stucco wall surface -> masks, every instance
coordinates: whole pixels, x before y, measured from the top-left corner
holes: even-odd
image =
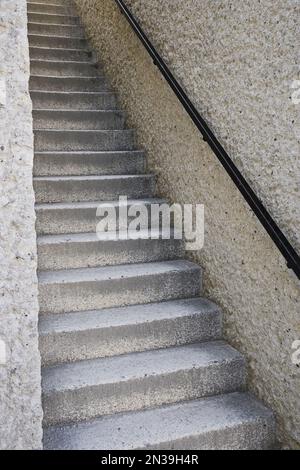
[[[34,201],[32,183],[33,139],[31,109],[31,102],[28,91],[29,67],[29,58],[27,36],[27,23],[26,0],[0,0],[0,185],[0,268],[1,272],[0,289],[0,449],[41,449],[42,430],[41,425],[40,357],[38,350],[37,321],[38,317],[37,286],[36,268],[37,264],[36,251]]]
[[[219,303],[224,309],[224,328],[227,339],[247,356],[249,363],[249,385],[277,414],[280,442],[295,448],[300,446],[300,369],[292,360],[292,342],[300,338],[299,301],[299,282],[286,267],[283,259],[254,216],[162,78],[116,6],[114,0],[75,0],[89,37],[115,89],[119,91],[121,105],[128,111],[128,123],[136,129],[138,143],[147,150],[149,168],[158,174],[158,193],[178,203],[205,203],[205,249],[187,255],[205,268],[205,294]],[[300,247],[299,166],[299,107],[292,103],[292,82],[297,79],[299,2],[290,0],[231,0],[184,0],[127,0],[128,4],[155,45],[244,174],[252,184],[282,228],[296,246]]]

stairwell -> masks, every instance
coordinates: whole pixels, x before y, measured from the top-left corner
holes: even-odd
[[[274,415],[245,390],[246,366],[244,357],[222,339],[220,308],[201,296],[202,271],[199,266],[184,259],[184,246],[180,240],[145,239],[143,229],[138,240],[115,240],[96,236],[96,211],[99,205],[104,208],[112,204],[118,209],[118,196],[127,195],[130,204],[143,201],[148,209],[152,202],[163,202],[155,194],[155,177],[145,173],[145,153],[136,147],[133,130],[126,128],[126,115],[119,109],[116,95],[107,82],[100,66],[95,63],[74,6],[70,0],[32,0],[27,2],[31,68],[30,91],[33,104],[33,120],[35,140],[34,181],[37,217],[40,318],[39,324],[44,418],[44,449],[269,449],[275,444]]]

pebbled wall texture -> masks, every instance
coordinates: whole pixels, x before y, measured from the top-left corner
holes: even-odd
[[[188,253],[189,257],[205,267],[205,294],[220,304],[224,311],[224,331],[228,340],[247,356],[249,367],[249,387],[276,412],[278,423],[278,438],[284,446],[300,448],[300,367],[292,362],[292,343],[300,337],[299,298],[299,282],[287,268],[283,259],[224,171],[167,85],[112,0],[76,0],[87,34],[115,89],[119,91],[121,105],[128,111],[128,123],[136,129],[138,144],[147,150],[149,169],[157,173],[159,194],[177,203],[205,203],[206,219],[205,247],[199,252]],[[299,105],[293,104],[293,82],[298,79],[299,22],[300,6],[298,0],[184,0],[126,0],[128,4],[152,41],[243,173],[252,184],[274,217],[296,247],[300,249],[299,158]]]
[[[0,200],[0,264],[1,268],[0,291],[0,449],[41,449],[42,429],[41,422],[42,418],[40,376],[40,356],[38,350],[37,322],[38,318],[38,296],[36,270],[37,266],[35,227],[34,198],[32,185],[33,141],[31,110],[31,102],[28,91],[29,69],[29,54],[27,38],[27,21],[26,0],[0,0],[0,179],[1,183]]]

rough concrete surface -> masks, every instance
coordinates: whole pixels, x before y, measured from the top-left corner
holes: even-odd
[[[137,130],[138,143],[147,150],[150,170],[158,174],[158,187],[161,195],[182,203],[204,203],[206,211],[206,236],[204,250],[189,255],[205,268],[205,293],[223,306],[226,336],[249,360],[249,382],[251,387],[276,413],[279,426],[279,438],[284,444],[296,448],[300,446],[300,370],[292,361],[292,342],[300,337],[299,310],[299,284],[286,267],[283,259],[187,116],[112,0],[75,0],[89,37],[112,84],[119,93],[122,106],[128,112],[129,124]],[[292,83],[299,77],[297,68],[299,1],[201,0],[201,9],[195,0],[151,0],[127,0],[129,5],[155,45],[237,164],[296,247],[300,248],[299,177],[299,109],[292,101]]]
[[[38,350],[37,322],[38,316],[38,300],[36,269],[37,264],[36,249],[34,198],[32,185],[33,143],[31,104],[28,91],[29,69],[29,60],[27,36],[26,0],[0,0],[0,81],[2,90],[0,104],[0,178],[1,182],[0,203],[0,259],[1,273],[0,296],[0,339],[6,350],[6,361],[0,361],[0,449],[41,449],[42,430],[41,423],[42,418],[40,378],[40,356]]]

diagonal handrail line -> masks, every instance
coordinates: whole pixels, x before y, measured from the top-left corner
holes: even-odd
[[[300,257],[283,233],[261,201],[233,162],[204,119],[199,113],[171,72],[166,64],[144,32],[139,24],[123,0],[115,0],[121,11],[149,54],[152,58],[154,63],[158,68],[195,124],[210,147],[255,214],[279,250],[286,260],[288,268],[292,269],[300,280]]]

